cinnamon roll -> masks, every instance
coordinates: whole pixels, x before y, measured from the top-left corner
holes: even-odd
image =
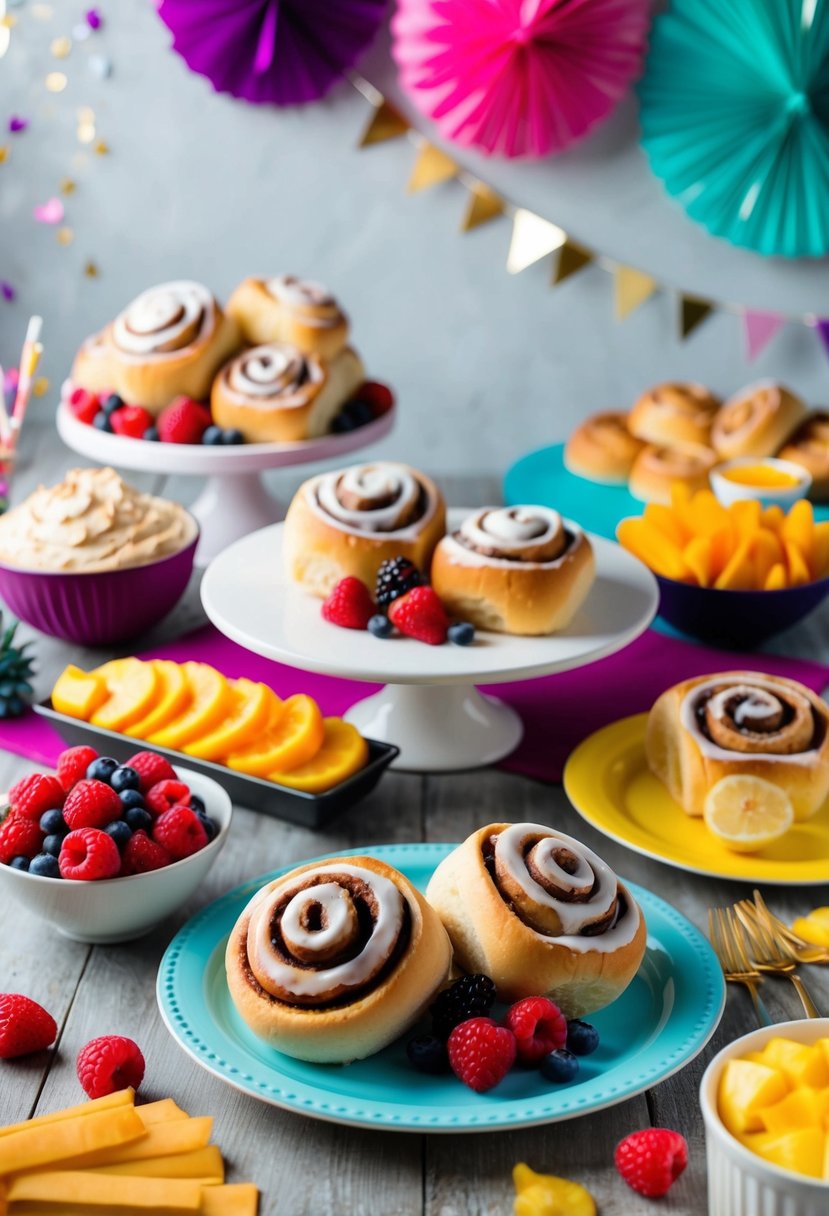
[[[287,574],[312,593],[325,598],[340,579],[347,576],[359,577],[373,592],[380,564],[387,559],[403,555],[426,573],[436,544],[445,531],[445,505],[439,490],[427,476],[401,463],[374,462],[316,476],[305,482],[293,498],[286,517],[283,534],[283,553]]]
[[[786,790],[798,820],[808,819],[820,808],[829,793],[829,706],[807,688],[796,681],[753,672],[737,671],[688,680],[674,686],[660,696],[649,713],[646,735],[646,754],[650,769],[689,815],[702,816],[706,793],[722,778],[736,773],[762,777]]]
[[[180,394],[199,400],[209,397],[212,380],[219,367],[240,345],[236,323],[226,317],[208,289],[197,282],[175,281],[151,288],[141,294],[97,337],[84,344],[75,361],[71,378],[76,385],[95,391],[107,386],[130,404],[139,404],[156,414]]]
[[[409,1028],[419,1017],[450,973],[452,946],[437,914],[407,879],[395,869],[372,857],[356,856],[306,864],[266,885],[250,901],[232,930],[226,950],[226,974],[231,997],[244,1022],[269,1045],[293,1057],[318,1062],[347,1062],[374,1054]]]
[[[468,972],[484,972],[494,980],[500,999],[510,1002],[543,993],[555,1001],[567,1017],[578,1017],[600,1009],[618,997],[636,973],[645,951],[646,929],[644,918],[631,894],[602,859],[575,839],[544,825],[495,823],[477,830],[437,866],[425,894],[448,930],[457,963]]]
[[[630,475],[629,488],[631,495],[640,501],[670,504],[672,486],[677,483],[686,486],[692,493],[709,487],[709,473],[717,461],[716,453],[710,448],[700,444],[684,444],[669,447],[649,445],[643,448],[635,461]]]
[[[711,433],[711,441],[721,459],[730,459],[743,456],[766,457],[775,454],[805,417],[808,410],[802,400],[784,386],[770,381],[750,385],[731,398],[723,405],[714,422]]]
[[[629,426],[632,433],[648,443],[659,445],[668,445],[688,443],[709,445],[712,423],[722,402],[701,384],[681,382],[666,382],[652,387],[637,400],[629,415]]]
[[[288,342],[308,354],[316,354],[331,360],[345,347],[349,333],[349,322],[334,296],[321,284],[292,275],[284,274],[269,279],[247,278],[234,291],[227,305],[228,314],[236,319],[247,341],[257,345],[275,342]]]
[[[627,482],[634,460],[644,445],[641,440],[632,435],[628,427],[628,415],[621,411],[609,411],[589,416],[571,435],[564,449],[564,464],[569,471],[584,478],[606,484],[623,484]]]
[[[518,506],[506,508],[484,507],[466,518],[457,531],[441,540],[434,553],[431,576],[434,588],[450,614],[472,622],[479,628],[514,634],[546,635],[566,627],[584,602],[595,578],[595,557],[587,536],[577,525],[563,521],[558,512],[543,506]]]
[[[317,437],[327,432],[333,419],[345,402],[352,397],[366,378],[362,362],[354,350],[346,347],[329,363],[314,355],[305,355],[295,346],[277,342],[255,347],[237,356],[222,369],[214,380],[211,396],[213,420],[218,426],[239,429],[247,442],[292,442]]]
[[[779,458],[790,461],[803,467],[812,475],[812,481],[809,497],[815,501],[822,502],[829,500],[829,411],[815,411],[807,416],[778,454]]]

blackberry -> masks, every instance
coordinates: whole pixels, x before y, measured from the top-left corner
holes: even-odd
[[[462,1022],[474,1017],[487,1016],[495,1000],[496,991],[494,982],[487,976],[482,974],[466,975],[440,993],[430,1009],[433,1021],[433,1032],[437,1036],[446,1040],[454,1028]]]
[[[375,598],[378,607],[387,609],[392,602],[415,587],[423,584],[425,580],[413,563],[404,557],[399,556],[382,562],[377,575]]]

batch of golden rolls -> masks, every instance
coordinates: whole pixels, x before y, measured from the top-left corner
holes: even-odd
[[[564,462],[570,473],[604,484],[627,484],[632,496],[644,502],[670,503],[672,484],[680,483],[692,491],[708,488],[710,472],[717,463],[741,457],[778,457],[802,466],[813,476],[810,497],[817,502],[829,501],[829,411],[810,411],[800,397],[779,383],[764,380],[746,387],[724,402],[701,384],[673,382],[653,386],[638,399],[630,411],[608,411],[590,416],[573,431],[565,445]]]
[[[71,386],[94,393],[114,392],[126,403],[139,405],[155,417],[179,395],[210,404],[214,425],[240,431],[247,442],[291,442],[317,437],[327,432],[341,407],[352,398],[366,379],[362,359],[349,344],[350,322],[334,296],[321,284],[285,274],[265,279],[247,278],[233,291],[224,310],[209,289],[196,281],[176,281],[154,286],[138,295],[114,320],[84,342],[76,355],[70,377]]]

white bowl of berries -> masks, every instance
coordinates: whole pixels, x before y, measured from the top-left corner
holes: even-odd
[[[59,758],[57,774],[30,773],[15,784],[6,797],[0,823],[0,896],[9,895],[67,937],[89,943],[114,943],[133,939],[148,932],[189,899],[202,882],[226,842],[232,814],[231,799],[216,781],[190,770],[173,768],[166,759],[149,751],[138,752],[126,765],[99,755],[91,746],[68,748]]]

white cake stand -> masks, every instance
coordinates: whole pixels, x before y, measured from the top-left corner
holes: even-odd
[[[253,652],[301,669],[387,685],[382,691],[355,704],[345,716],[367,737],[394,743],[402,749],[396,767],[416,771],[446,771],[485,766],[511,753],[522,738],[523,726],[517,713],[497,699],[480,694],[473,685],[515,681],[583,666],[622,649],[643,632],[655,615],[659,598],[656,580],[646,567],[614,543],[591,535],[597,562],[597,578],[584,606],[568,629],[552,637],[532,638],[480,632],[471,648],[444,645],[433,647],[399,635],[382,641],[367,632],[343,630],[322,619],[319,602],[288,579],[282,568],[282,524],[265,528],[233,544],[211,563],[201,585],[202,602],[210,619],[225,635]],[[449,525],[455,526],[466,512],[452,512]]]
[[[153,443],[101,431],[78,420],[64,401],[57,410],[57,430],[65,444],[80,455],[122,469],[152,473],[207,477],[206,484],[190,509],[200,523],[201,535],[196,561],[204,566],[232,542],[285,516],[283,507],[262,484],[261,472],[340,458],[364,448],[386,436],[395,424],[395,406],[375,420],[350,432],[328,435],[304,442],[241,444],[226,447]]]

